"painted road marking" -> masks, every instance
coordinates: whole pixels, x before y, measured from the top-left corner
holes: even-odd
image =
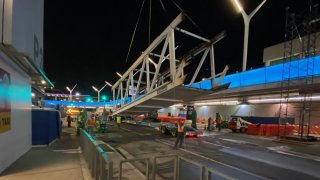
[[[267,149],[271,150],[278,153],[287,155],[301,158],[310,160],[319,161],[320,161],[320,158],[317,156],[315,156],[307,154],[291,151],[290,151],[288,147],[284,146],[279,146],[275,147],[268,147]]]
[[[230,148],[230,147],[222,145],[209,142],[205,141],[200,141],[203,143],[212,144],[210,145],[218,146],[226,148]]]
[[[229,139],[225,138],[224,138],[218,138],[224,141],[226,141],[238,144],[253,144],[242,140]]]
[[[263,177],[258,175],[242,169],[240,169],[231,165],[226,164],[222,162],[209,158],[204,156],[185,149],[180,148],[178,149],[194,155],[205,159],[213,162],[230,168],[241,172],[244,173],[245,173],[258,178],[267,180],[268,178]],[[170,146],[173,146],[173,144],[166,142],[160,139],[156,139],[156,141],[163,143]]]

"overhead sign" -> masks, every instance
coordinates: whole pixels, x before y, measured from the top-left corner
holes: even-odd
[[[130,86],[129,89],[129,95],[133,95],[136,94],[136,86]]]
[[[2,69],[0,67],[0,133],[7,131],[11,129],[11,106],[9,90],[10,84],[10,74]]]

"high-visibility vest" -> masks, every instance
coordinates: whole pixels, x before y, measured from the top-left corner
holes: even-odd
[[[88,126],[94,126],[94,120],[93,119],[89,119],[88,122]]]
[[[119,116],[116,117],[117,123],[121,123],[121,117]]]

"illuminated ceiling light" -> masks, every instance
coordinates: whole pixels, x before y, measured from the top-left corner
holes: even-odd
[[[215,105],[236,105],[241,103],[238,101],[213,101],[211,102],[201,102],[193,104],[196,106],[200,106]]]
[[[280,101],[283,102],[289,101],[290,102],[296,102],[304,100],[305,97],[300,96],[298,97],[281,98],[272,98],[256,99],[251,99],[247,101],[250,103],[279,103]],[[306,97],[306,99],[307,101],[312,100],[320,100],[320,96],[313,96],[311,97]]]
[[[175,104],[169,107],[183,107],[183,104],[179,103],[180,104]]]

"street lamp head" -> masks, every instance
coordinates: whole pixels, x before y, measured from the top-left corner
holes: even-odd
[[[122,75],[118,72],[116,72],[117,75],[121,78],[122,78]]]
[[[108,86],[112,87],[112,86],[109,82],[105,81],[105,82]]]
[[[71,91],[71,90],[67,85],[66,88],[70,93]]]
[[[92,87],[95,91],[99,92],[97,88],[93,86]]]
[[[243,9],[239,1],[240,0],[233,0],[235,5],[236,6],[238,11],[241,12],[243,11]]]

